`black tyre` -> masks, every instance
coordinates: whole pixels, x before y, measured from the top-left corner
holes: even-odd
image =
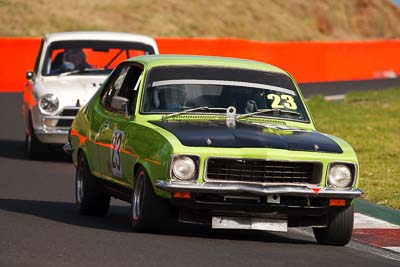
[[[131,210],[130,219],[133,230],[138,231],[147,231],[156,232],[166,228],[169,222],[170,214],[170,209],[167,201],[159,197],[155,194],[150,180],[144,169],[140,168],[136,174],[135,177],[131,200]]]
[[[81,154],[78,160],[78,163],[76,171],[75,190],[75,194],[76,204],[78,208],[80,214],[96,216],[103,216],[107,213],[110,203],[110,197],[104,190],[100,185],[98,179],[91,172],[85,156]]]
[[[353,204],[344,208],[336,208],[331,210],[328,215],[328,221],[329,219],[328,227],[324,228],[313,228],[314,234],[316,239],[319,244],[330,245],[343,246],[347,244],[351,239],[353,229],[354,215],[354,211]]]
[[[31,118],[29,115],[29,123],[28,127],[29,127],[28,131],[25,135],[25,144],[28,156],[31,159],[41,159],[45,157],[47,151],[46,148],[45,144],[41,143],[35,135],[34,132]]]

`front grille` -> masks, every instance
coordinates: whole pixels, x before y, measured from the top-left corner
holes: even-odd
[[[70,106],[66,106],[60,113],[58,116],[59,116],[59,119],[57,123],[56,127],[64,127],[69,128],[71,125],[73,121],[73,118],[64,118],[67,117],[75,117],[77,114],[80,108],[81,107]]]
[[[211,158],[207,160],[206,181],[232,182],[269,183],[305,183],[316,184],[320,182],[322,173],[322,164],[317,162],[299,162],[277,161],[272,161],[253,159],[237,159],[215,158]]]
[[[61,112],[59,115],[60,116],[76,116],[77,112],[79,111],[79,107],[65,107]]]
[[[71,127],[73,120],[69,119],[59,119],[56,126],[59,127],[67,127],[67,128]]]

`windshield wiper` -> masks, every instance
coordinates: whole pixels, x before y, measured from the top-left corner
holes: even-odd
[[[78,69],[66,72],[64,72],[58,75],[58,77],[62,77],[71,75],[75,74],[84,73],[94,72],[105,71],[108,69],[102,68],[95,68],[97,69],[91,68],[84,68],[82,69]]]
[[[198,107],[177,112],[166,115],[163,116],[163,120],[183,114],[192,112],[197,111],[211,111],[215,110],[215,111],[219,110],[221,111],[225,111],[228,109],[224,108],[216,108],[204,106],[200,106],[202,107]]]
[[[285,113],[294,115],[301,116],[301,114],[297,112],[293,111],[279,109],[275,109],[276,108],[272,109],[259,109],[258,111],[250,113],[239,115],[235,118],[238,119],[239,119],[255,115],[263,113],[275,113],[275,112],[279,114],[280,113]]]

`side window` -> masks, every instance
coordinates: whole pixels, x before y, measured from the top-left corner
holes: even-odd
[[[130,114],[134,114],[136,105],[137,97],[138,92],[140,83],[142,79],[142,77],[143,69],[139,66],[134,65],[136,66],[132,66],[128,74],[127,80],[126,81],[124,93],[125,94],[121,96],[123,96],[130,100],[130,105],[128,109]]]
[[[111,110],[111,101],[113,96],[117,96],[120,95],[126,77],[131,66],[127,65],[122,65],[118,67],[117,68],[110,78],[104,89],[105,90],[102,96],[101,103],[105,108]]]

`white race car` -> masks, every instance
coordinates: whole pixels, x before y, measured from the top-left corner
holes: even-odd
[[[90,98],[105,80],[110,73],[120,62],[132,57],[140,55],[158,54],[158,48],[154,39],[146,36],[126,33],[104,32],[65,32],[45,35],[42,41],[34,66],[34,70],[26,72],[27,83],[24,92],[23,113],[25,124],[26,148],[30,158],[40,158],[45,152],[49,145],[66,143],[70,126],[78,110],[87,103]]]

